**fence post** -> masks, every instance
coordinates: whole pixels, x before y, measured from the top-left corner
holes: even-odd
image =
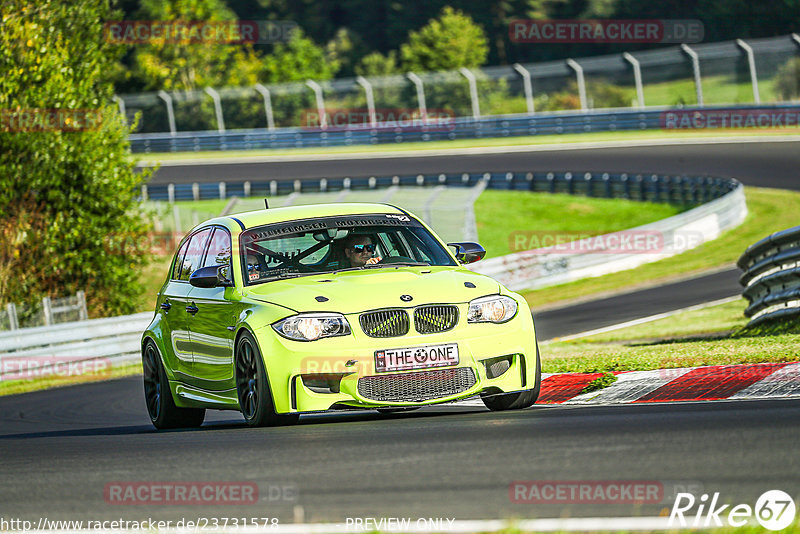
[[[195,182],[193,183],[192,184],[192,190],[193,200],[196,201],[200,200],[200,198],[199,183]]]
[[[174,136],[176,135],[176,126],[173,105],[173,101],[171,96],[164,90],[159,90],[158,95],[165,103],[167,111],[168,117],[168,121],[171,135]]]
[[[143,202],[148,200],[148,189],[146,184],[141,185],[141,199]]]
[[[78,303],[79,320],[88,320],[88,313],[84,291],[79,290],[76,295]]]
[[[696,92],[697,103],[699,106],[703,106],[703,94],[701,82],[701,77],[699,60],[699,56],[694,50],[684,43],[681,46],[682,50],[691,58]]]
[[[271,101],[271,96],[270,92],[266,87],[259,83],[254,85],[254,89],[262,95],[264,102],[265,111],[267,124],[267,127],[270,131],[275,129],[273,113]]]
[[[168,202],[170,203],[174,203],[175,201],[175,187],[173,183],[169,183],[167,188],[168,196]]]
[[[475,75],[468,69],[462,66],[459,71],[467,80],[469,85],[473,118],[478,120],[480,117],[480,112],[476,81]]]
[[[416,74],[412,72],[408,72],[407,77],[415,86],[417,95],[418,103],[419,110],[421,119],[424,120],[427,118],[427,112],[424,89],[424,85],[422,79]]]
[[[215,113],[217,122],[218,130],[221,134],[225,132],[225,127],[223,114],[221,106],[221,101],[219,93],[211,87],[207,87],[203,90],[214,100]]]
[[[222,181],[220,181],[218,186],[219,192],[219,198],[221,199],[225,199],[226,197],[226,182]]]
[[[7,311],[8,319],[9,317],[10,330],[15,330],[19,328],[18,318],[16,311],[16,307],[14,303],[8,303],[6,307]]]
[[[754,103],[759,104],[760,102],[760,96],[755,62],[753,50],[743,39],[737,39],[736,42],[739,47],[745,52],[747,56],[752,87],[754,99]]]
[[[636,88],[638,105],[640,109],[645,107],[645,106],[641,73],[640,63],[632,54],[625,52],[622,57],[631,64],[633,68],[634,78]]]
[[[523,82],[523,88],[525,96],[528,113],[532,115],[535,111],[532,90],[531,76],[529,71],[519,63],[515,63],[513,66],[514,70],[522,76]]]
[[[575,71],[577,82],[582,112],[587,110],[587,99],[584,75],[583,70],[579,63],[573,59],[570,58],[566,60],[567,65]]]
[[[53,322],[51,306],[51,300],[49,296],[45,296],[42,300],[42,309],[44,321],[44,326],[50,326]]]
[[[315,95],[317,108],[320,119],[320,129],[327,129],[327,120],[324,102],[324,98],[321,86],[315,81],[308,80],[305,82],[308,87],[312,89]]]
[[[243,196],[245,197],[249,197],[251,193],[251,185],[250,181],[245,181],[243,185]]]
[[[372,87],[370,83],[366,78],[362,76],[358,76],[355,81],[364,88],[368,110],[369,115],[370,125],[374,127],[377,121],[374,101],[374,97]]]
[[[117,103],[119,110],[121,116],[124,122],[127,124],[127,120],[125,103],[123,99],[116,95],[112,96],[112,100]]]

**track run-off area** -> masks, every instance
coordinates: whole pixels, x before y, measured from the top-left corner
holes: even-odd
[[[443,405],[400,414],[381,414],[371,411],[306,415],[294,426],[251,430],[235,412],[209,412],[202,429],[156,433],[150,424],[143,400],[141,376],[0,398],[1,516],[31,519],[122,519],[277,518],[279,523],[328,522],[345,524],[348,518],[382,517],[468,520],[477,519],[656,516],[664,512],[675,492],[718,493],[724,502],[754,504],[766,490],[779,489],[800,497],[800,464],[795,455],[800,431],[800,399],[739,400],[611,405],[539,405],[517,412],[491,412],[477,405]],[[749,186],[800,190],[800,141],[710,142],[695,140],[685,144],[570,149],[560,147],[481,154],[456,154],[265,161],[170,164],[161,167],[152,179],[158,183],[286,179],[446,172],[575,171],[687,173],[734,177]],[[739,294],[738,273],[733,267],[695,278],[535,313],[540,339],[559,337]],[[158,483],[215,482],[257,488],[257,499],[246,503],[121,504],[108,492],[122,483]],[[654,484],[660,489],[656,500],[623,502],[535,501],[515,498],[515,484],[532,481],[568,484],[582,481]]]

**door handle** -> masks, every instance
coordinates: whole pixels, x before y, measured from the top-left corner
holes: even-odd
[[[168,300],[164,300],[166,301],[160,304],[160,308],[163,310],[168,311],[171,309],[171,305]]]
[[[199,310],[200,309],[193,304],[191,305],[190,305],[185,308],[187,312],[193,315],[197,313]]]

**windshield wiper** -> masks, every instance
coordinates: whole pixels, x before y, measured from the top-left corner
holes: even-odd
[[[366,269],[373,268],[389,267],[400,266],[419,266],[430,267],[430,264],[422,262],[409,262],[402,261],[398,262],[369,264],[362,267]]]

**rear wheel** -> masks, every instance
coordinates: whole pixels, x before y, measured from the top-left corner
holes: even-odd
[[[157,348],[153,340],[147,340],[142,354],[143,362],[143,372],[144,394],[148,412],[152,423],[157,429],[163,429],[187,427],[192,428],[201,426],[205,416],[205,409],[199,408],[180,408],[175,405],[163,365]]]
[[[249,332],[244,332],[238,340],[235,353],[237,394],[241,411],[248,425],[253,426],[277,426],[297,423],[299,414],[276,414],[262,358],[256,343],[252,336]]]
[[[536,343],[536,364],[535,387],[531,389],[518,392],[499,394],[492,394],[482,395],[482,399],[486,407],[493,411],[497,411],[528,408],[533,405],[538,398],[540,392],[541,380],[541,369],[538,342]]]

